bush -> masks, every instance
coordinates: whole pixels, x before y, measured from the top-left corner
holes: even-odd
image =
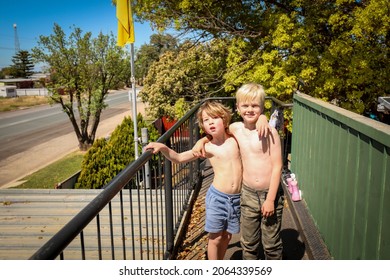
[[[82,163],[80,175],[75,186],[76,189],[97,189],[101,188],[109,182],[129,164],[135,159],[134,144],[134,127],[132,119],[130,117],[126,117],[118,127],[113,132],[109,140],[103,138],[97,139],[89,150],[85,155]],[[138,114],[137,119],[138,135],[141,135],[141,128],[146,127],[148,128],[149,136],[150,141],[155,141],[158,137],[158,133],[154,126],[145,122],[141,114]],[[139,154],[141,154],[142,148],[139,144]]]

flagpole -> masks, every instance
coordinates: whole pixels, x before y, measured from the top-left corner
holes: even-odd
[[[138,138],[137,115],[137,98],[135,77],[134,56],[134,41],[135,41],[133,20],[132,17],[131,4],[130,0],[116,0],[116,16],[118,20],[118,28],[117,45],[122,47],[128,43],[130,43],[131,53],[131,72],[132,94],[132,98],[130,98],[130,90],[128,91],[129,99],[132,99],[132,106],[134,133],[134,139],[135,159],[138,159]]]
[[[133,114],[134,134],[134,141],[135,155],[135,159],[138,159],[138,137],[137,116],[137,103],[136,84],[135,77],[134,72],[135,74],[134,59],[134,43],[130,43],[131,53],[131,73],[132,93],[132,110]]]

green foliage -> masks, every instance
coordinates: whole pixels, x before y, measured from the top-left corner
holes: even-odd
[[[178,47],[178,43],[176,38],[169,34],[153,34],[150,38],[150,44],[143,44],[137,52],[137,58],[135,62],[136,71],[135,72],[136,77],[143,85],[143,80],[146,76],[149,69],[152,64],[159,59],[160,55],[161,55],[167,51],[176,51]]]
[[[80,175],[74,188],[97,189],[101,188],[109,182],[121,171],[134,160],[135,156],[134,147],[134,128],[133,121],[130,117],[126,117],[119,126],[118,125],[111,135],[109,140],[102,138],[96,140],[95,142],[85,155],[83,159]],[[141,135],[141,128],[145,127],[148,128],[149,137],[150,141],[155,141],[158,137],[158,131],[150,124],[146,123],[141,114],[138,114],[137,119],[138,135]],[[143,151],[139,144],[139,155]]]
[[[107,106],[104,102],[109,90],[117,87],[119,83],[126,81],[128,70],[128,60],[124,59],[126,56],[122,48],[116,46],[116,41],[113,34],[107,35],[99,34],[97,38],[92,38],[92,32],[83,33],[81,29],[74,27],[68,37],[60,26],[55,24],[53,30],[53,34],[49,36],[40,36],[37,47],[33,48],[33,56],[36,61],[45,63],[48,67],[51,74],[51,81],[47,84],[52,102],[61,104],[63,111],[68,115],[78,139],[80,148],[85,149],[93,143],[100,118],[101,112]],[[79,114],[77,118],[75,114]]]
[[[13,56],[12,60],[13,64],[11,68],[12,68],[12,73],[11,75],[16,78],[26,78],[32,75],[33,73],[34,65],[33,63],[31,54],[27,51],[25,51],[21,50]]]
[[[226,38],[224,48],[228,52],[226,64],[218,65],[220,73],[224,73],[222,80],[226,96],[246,82],[253,81],[263,84],[268,94],[290,103],[300,80],[304,82],[303,92],[328,102],[332,101],[347,109],[361,114],[366,111],[375,110],[378,96],[390,95],[390,85],[387,80],[390,75],[389,41],[390,23],[390,2],[386,0],[371,0],[365,1],[343,0],[331,1],[327,0],[259,1],[248,1],[178,0],[168,1],[146,0],[133,2],[134,11],[138,19],[151,21],[154,26],[162,29],[175,27],[184,33],[198,34],[198,44],[203,44],[201,39]],[[151,88],[147,91],[157,93],[156,100],[151,100],[154,105],[167,103],[169,107],[159,112],[155,108],[154,113],[173,113],[169,106],[173,106],[177,99],[182,97],[188,90],[183,87],[184,74],[180,77],[179,69],[173,69],[173,62],[177,68],[183,68],[178,55],[162,58],[170,66],[165,68],[160,65],[154,65],[151,69],[153,77],[149,81],[149,87],[155,82],[158,89]],[[196,87],[196,76],[189,71],[187,85],[193,80]],[[178,89],[182,88],[178,97],[169,97]],[[180,78],[176,79],[166,72],[176,73]],[[216,53],[212,59],[221,59]],[[189,62],[184,65],[184,70],[188,68]],[[190,60],[191,50],[186,58]],[[199,60],[205,59],[200,55]],[[206,86],[203,91],[209,90]]]
[[[13,76],[14,68],[10,66],[8,67],[3,67],[0,71],[0,79],[3,79],[10,76]]]
[[[179,118],[194,104],[207,97],[219,94],[222,88],[223,82],[222,76],[225,68],[226,56],[225,42],[222,40],[214,40],[208,43],[195,46],[188,42],[182,44],[179,52],[168,51],[161,55],[158,61],[154,62],[151,66],[147,76],[144,81],[144,87],[140,95],[143,101],[147,102],[150,110],[148,113],[152,118],[158,118],[162,116],[167,116],[175,119]]]

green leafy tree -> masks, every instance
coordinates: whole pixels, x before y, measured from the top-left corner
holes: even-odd
[[[139,81],[140,84],[142,84],[143,80],[146,76],[149,69],[153,62],[157,61],[162,54],[167,51],[176,51],[178,48],[178,43],[175,37],[169,34],[153,34],[150,38],[150,43],[141,45],[139,49],[136,54],[136,60],[135,65],[136,69],[135,73],[136,77]]]
[[[186,33],[194,34],[205,41],[211,38],[228,38],[230,43],[225,45],[229,53],[226,66],[225,89],[227,93],[232,92],[244,82],[253,81],[261,83],[267,88],[267,93],[284,101],[290,101],[299,81],[304,81],[303,92],[326,101],[332,101],[347,109],[361,114],[375,107],[378,96],[390,94],[390,85],[387,80],[390,75],[389,51],[390,11],[390,2],[385,0],[369,0],[365,1],[347,0],[309,0],[253,1],[180,0],[164,1],[150,0],[148,1],[132,1],[137,19],[151,21],[156,27],[161,29],[174,27]],[[154,73],[159,76],[165,73]]]
[[[8,77],[13,76],[14,69],[10,66],[8,67],[3,67],[0,71],[0,78],[3,79]]]
[[[34,73],[33,68],[34,70],[34,63],[33,63],[31,54],[27,51],[21,50],[14,55],[12,59],[13,65],[11,66],[12,70],[12,75],[16,78],[26,78],[30,76]]]
[[[49,36],[40,36],[38,47],[33,49],[33,56],[37,61],[47,64],[51,75],[51,81],[46,84],[50,92],[50,98],[52,102],[60,104],[63,111],[67,114],[75,132],[78,140],[80,149],[85,150],[94,142],[97,129],[102,111],[106,106],[105,101],[109,89],[116,88],[123,80],[129,70],[123,49],[116,46],[116,41],[113,34],[107,35],[100,33],[97,38],[92,38],[91,31],[84,34],[81,29],[74,27],[68,38],[59,25],[55,24],[53,30],[53,34]]]
[[[223,86],[224,82],[223,75],[226,68],[226,55],[225,40],[214,40],[210,42],[198,45],[194,45],[189,42],[182,44],[178,52],[166,51],[157,61],[152,64],[145,79],[145,84],[140,96],[144,102],[147,102],[150,110],[148,112],[151,117],[156,118],[163,116],[167,116],[173,118],[180,118],[190,107],[194,103],[198,102],[206,97],[220,95],[224,95]]]

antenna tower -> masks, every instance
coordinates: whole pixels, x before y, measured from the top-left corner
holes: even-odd
[[[14,38],[15,42],[14,40],[15,48],[15,54],[17,54],[20,50],[19,37],[18,39],[17,27],[16,22],[14,25],[13,23],[14,33]]]

